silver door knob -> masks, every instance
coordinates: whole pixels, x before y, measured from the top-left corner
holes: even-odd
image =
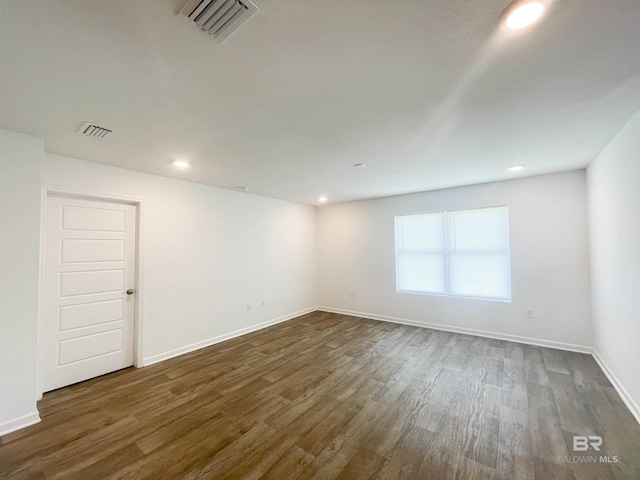
[[[126,291],[127,295],[132,295],[134,292],[135,294],[135,290],[133,289],[129,289]]]

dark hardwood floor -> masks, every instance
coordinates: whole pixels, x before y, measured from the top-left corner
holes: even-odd
[[[123,479],[371,479],[599,479],[640,479],[640,427],[591,356],[482,338],[318,312],[142,369],[129,369],[46,394],[39,406],[43,422],[0,438],[0,478]],[[573,435],[602,436],[601,451],[573,452]],[[613,463],[599,463],[605,455]]]

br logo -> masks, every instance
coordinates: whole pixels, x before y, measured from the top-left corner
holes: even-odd
[[[590,448],[596,451],[600,451],[600,447],[603,442],[602,438],[599,436],[581,436],[577,435],[573,437],[573,451],[586,451]]]

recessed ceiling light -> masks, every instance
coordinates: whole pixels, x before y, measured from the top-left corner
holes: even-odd
[[[541,18],[545,10],[545,5],[539,1],[524,1],[518,0],[507,7],[503,14],[506,17],[505,24],[509,29],[514,30],[521,29],[532,24]]]
[[[361,163],[357,163],[353,165],[356,168],[362,168],[366,167],[366,164]]]
[[[508,167],[509,172],[510,171],[515,172],[523,170],[525,167],[525,165],[523,164],[515,164]]]
[[[184,160],[175,160],[174,162],[173,160],[173,165],[178,168],[187,168],[190,166],[188,162]]]
[[[319,198],[318,196],[318,201],[322,203],[322,202],[326,202],[327,201],[327,197],[325,196],[320,196]]]

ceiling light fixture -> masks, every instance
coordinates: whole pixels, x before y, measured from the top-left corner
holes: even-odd
[[[540,19],[545,11],[545,5],[539,1],[527,1],[517,0],[509,5],[503,12],[503,18],[505,18],[505,23],[506,27],[512,30],[516,30],[524,28],[534,23]]]
[[[175,160],[174,162],[173,160],[173,165],[178,168],[187,168],[190,166],[188,162],[183,160]]]
[[[525,165],[523,164],[515,164],[508,167],[508,170],[512,172],[515,172],[523,170],[525,167]]]
[[[366,164],[361,163],[357,163],[353,165],[356,168],[362,168],[366,167]]]
[[[327,197],[325,196],[320,196],[319,198],[318,196],[318,201],[322,203],[327,201]]]

